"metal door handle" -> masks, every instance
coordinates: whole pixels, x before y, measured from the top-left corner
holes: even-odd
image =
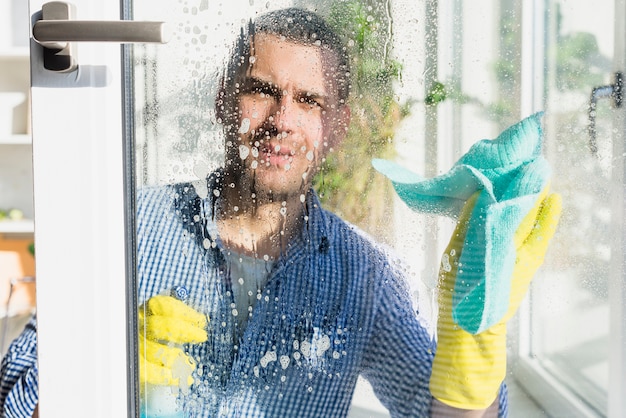
[[[589,124],[588,128],[589,136],[589,147],[593,156],[597,155],[598,148],[597,145],[596,118],[597,101],[602,98],[612,98],[614,108],[620,108],[623,100],[624,75],[621,71],[614,74],[614,83],[609,85],[594,87],[591,94],[589,105]]]
[[[105,21],[82,21],[73,19],[75,10],[74,6],[65,2],[54,1],[42,5],[41,19],[35,22],[32,29],[33,39],[44,47],[44,68],[55,71],[71,71],[76,68],[75,52],[71,42],[105,42],[128,43],[166,43],[169,39],[169,32],[165,22]]]

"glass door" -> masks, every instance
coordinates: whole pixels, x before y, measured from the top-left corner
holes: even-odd
[[[527,312],[522,312],[510,375],[546,411],[551,404],[569,412],[623,416],[622,347],[622,327],[621,247],[623,179],[622,119],[607,100],[598,100],[595,110],[595,142],[589,137],[588,101],[593,87],[615,84],[613,75],[623,67],[624,1],[603,0],[589,9],[567,2],[488,1],[488,7],[471,7],[460,1],[275,0],[123,2],[106,1],[76,0],[75,19],[165,21],[172,34],[167,44],[74,43],[77,68],[59,72],[46,69],[45,47],[31,40],[32,112],[40,379],[40,413],[46,416],[146,416],[184,411],[191,416],[236,414],[243,403],[262,412],[271,399],[314,399],[324,382],[339,381],[342,372],[333,366],[350,354],[342,348],[354,335],[353,316],[333,311],[315,288],[292,288],[292,300],[271,292],[288,289],[276,272],[295,242],[321,253],[329,252],[329,241],[309,234],[300,241],[285,240],[293,231],[281,228],[291,211],[307,207],[307,217],[321,206],[334,212],[402,257],[412,302],[431,333],[436,310],[431,304],[440,254],[451,230],[451,222],[409,213],[369,163],[375,157],[394,159],[428,177],[443,173],[477,140],[495,136],[510,124],[535,111],[546,109],[547,153],[555,169],[554,190],[563,194],[567,207],[558,238],[535,285]],[[351,69],[335,80],[308,90],[266,79],[279,76],[300,56],[294,50],[291,60],[263,59],[263,42],[248,43],[252,20],[266,13],[293,6],[317,12],[344,36]],[[193,321],[207,332],[194,339],[185,334],[175,347],[162,343],[172,335],[145,338],[156,311],[147,302],[162,295],[200,313]],[[224,165],[266,164],[272,161],[294,176],[287,185],[254,176],[270,185],[238,194],[220,228],[213,222],[224,207],[211,204],[240,184],[223,173]],[[153,390],[160,383],[140,375],[138,365],[149,357],[146,340],[161,344],[157,350],[182,348],[187,357],[165,378],[168,391]],[[389,400],[394,394],[376,392],[359,378],[352,403],[340,405],[352,417],[390,415],[377,397]],[[289,129],[272,127],[291,113],[298,116],[292,130],[312,128],[320,139],[298,148],[278,142]],[[251,230],[247,211],[260,198],[279,204],[270,230]],[[305,190],[294,206],[273,192],[284,187],[299,187],[311,181],[320,204]],[[251,68],[257,59],[280,64],[265,73],[240,79],[239,67]],[[257,126],[264,104],[287,97],[296,101],[280,104],[269,119]],[[331,103],[325,89],[350,85],[351,94]],[[300,64],[299,76],[318,75],[315,59]],[[305,262],[297,278],[308,278],[322,257]],[[39,19],[44,0],[29,0],[33,22]],[[253,134],[250,143],[234,147],[228,136]],[[269,234],[280,246],[264,247],[258,237]],[[277,340],[273,331],[287,323],[296,324]],[[313,179],[307,162],[319,161],[323,165]],[[608,13],[599,23],[591,19],[601,7]],[[285,382],[299,375],[298,392]],[[321,34],[311,32],[312,46]]]

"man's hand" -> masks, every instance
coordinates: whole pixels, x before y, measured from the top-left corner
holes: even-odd
[[[550,241],[556,229],[561,211],[561,200],[558,194],[549,194],[547,187],[539,197],[535,206],[526,216],[516,232],[514,239],[516,246],[516,261],[512,276],[502,280],[511,280],[511,288],[508,311],[497,324],[478,334],[474,335],[463,330],[452,320],[452,298],[457,273],[460,268],[458,261],[461,255],[469,221],[478,193],[474,194],[467,202],[464,207],[453,235],[443,257],[439,277],[439,296],[438,343],[430,383],[431,392],[435,398],[447,405],[457,408],[471,410],[485,409],[491,405],[498,396],[498,392],[506,372],[506,323],[515,313],[525,295],[535,273],[542,263]]]
[[[176,298],[169,296],[157,295],[147,300],[139,309],[138,315],[139,325],[139,360],[140,364],[139,375],[141,384],[148,383],[155,385],[179,386],[184,389],[188,387],[194,382],[191,374],[195,368],[194,360],[184,353],[180,346],[187,343],[196,344],[207,340],[207,318]]]

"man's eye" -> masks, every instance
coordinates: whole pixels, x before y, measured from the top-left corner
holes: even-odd
[[[253,90],[253,93],[259,95],[264,98],[268,97],[267,98],[275,96],[275,89],[272,88],[268,86],[261,86],[263,87],[258,87]]]
[[[317,99],[313,97],[306,96],[300,98],[300,102],[303,103],[307,104],[311,107],[316,107],[320,108],[322,107],[322,103]]]
[[[247,86],[242,89],[242,93],[248,95],[256,96],[260,96],[260,98],[267,99],[277,97],[277,89],[269,85],[261,84],[263,85],[252,84]]]

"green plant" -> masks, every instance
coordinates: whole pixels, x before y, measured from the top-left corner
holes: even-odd
[[[425,104],[430,106],[435,105],[445,100],[448,96],[445,85],[440,82],[434,82],[427,94],[425,98]]]
[[[399,122],[409,114],[410,103],[400,105],[394,93],[393,85],[400,77],[401,65],[390,57],[389,47],[391,43],[389,27],[385,12],[378,3],[369,4],[366,0],[336,1],[331,7],[328,21],[345,39],[351,55],[352,94],[349,103],[351,110],[351,123],[345,139],[341,147],[343,151],[330,153],[315,181],[315,185],[324,206],[382,240],[389,240],[391,232],[388,221],[390,214],[393,191],[388,181],[373,169],[370,162],[372,158],[392,158],[394,154],[393,138]]]

